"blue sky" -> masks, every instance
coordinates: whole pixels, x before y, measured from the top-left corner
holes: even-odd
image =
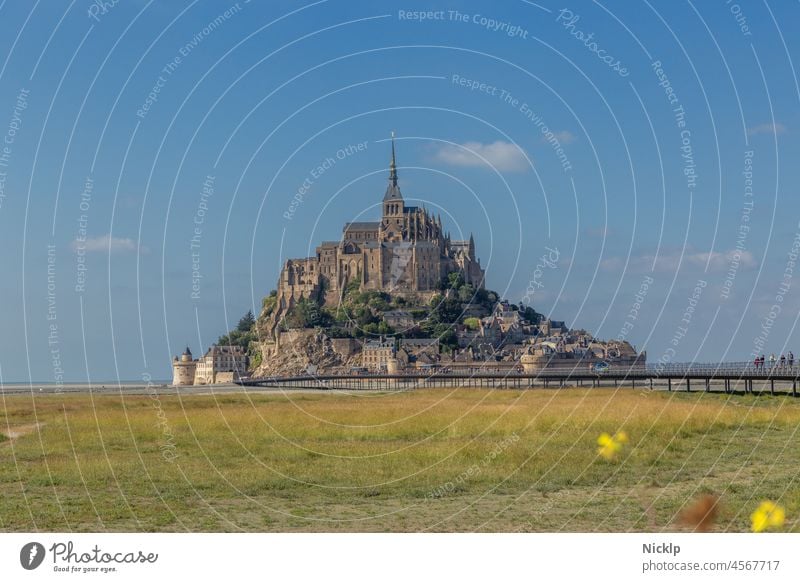
[[[170,377],[170,358],[188,343],[196,353],[205,348],[274,287],[283,259],[313,254],[317,242],[338,238],[345,220],[374,218],[386,183],[390,132],[396,130],[400,185],[406,199],[438,211],[455,238],[473,233],[489,286],[514,301],[530,300],[536,309],[604,338],[622,337],[647,350],[650,361],[748,360],[753,350],[779,353],[799,346],[800,275],[790,262],[800,223],[797,164],[800,102],[797,74],[798,41],[789,24],[800,20],[797,3],[673,2],[596,3],[468,2],[193,2],[137,1],[35,3],[9,0],[0,4],[0,128],[7,150],[0,166],[0,247],[5,275],[0,282],[0,370],[2,381],[99,381]],[[301,203],[291,203],[306,181]]]

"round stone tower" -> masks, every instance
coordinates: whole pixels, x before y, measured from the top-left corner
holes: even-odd
[[[399,374],[401,371],[401,364],[399,360],[395,357],[391,357],[386,360],[387,370],[387,374]]]
[[[173,386],[190,386],[194,384],[194,380],[197,363],[193,358],[188,346],[180,357],[176,356],[173,360]]]
[[[535,374],[543,368],[542,363],[543,358],[529,353],[523,354],[520,359],[520,363],[522,364],[523,370],[525,374]]]

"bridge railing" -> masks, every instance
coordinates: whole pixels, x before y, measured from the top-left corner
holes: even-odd
[[[733,374],[770,376],[775,374],[786,375],[795,375],[800,374],[800,362],[794,361],[777,362],[772,363],[766,362],[757,365],[752,361],[743,361],[739,362],[711,362],[701,363],[697,362],[681,363],[648,363],[645,368],[648,373],[657,375],[662,374],[709,375],[720,374],[729,375]]]
[[[535,372],[533,376],[544,379],[594,376],[601,377],[608,375],[619,378],[621,376],[632,379],[647,378],[656,379],[660,376],[666,378],[695,376],[712,378],[717,377],[753,376],[774,377],[791,377],[800,378],[800,362],[777,362],[772,365],[767,361],[763,366],[750,362],[692,362],[686,363],[674,362],[666,364],[657,363],[628,367],[611,365],[607,372],[597,372],[581,365],[570,367],[546,368]],[[362,379],[383,378],[423,381],[429,379],[446,378],[450,376],[479,378],[483,377],[512,379],[517,376],[525,375],[521,367],[498,369],[491,367],[478,366],[470,369],[445,367],[436,369],[407,371],[400,375],[393,376],[382,373],[362,373],[355,375],[332,375],[259,378],[251,380],[264,384],[279,384],[308,382],[322,384],[328,380],[335,381],[340,378]]]

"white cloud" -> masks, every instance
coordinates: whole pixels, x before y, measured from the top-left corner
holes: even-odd
[[[602,270],[609,271],[617,271],[622,269],[625,263],[623,259],[619,257],[611,257],[601,261],[600,266]]]
[[[657,254],[645,254],[631,257],[628,263],[628,271],[643,272],[652,270],[658,272],[675,272],[680,266],[684,268],[705,268],[708,263],[709,271],[714,272],[724,271],[737,261],[740,269],[751,269],[757,266],[758,262],[750,251],[745,250],[741,251],[734,249],[726,251],[700,252],[688,248],[682,253],[678,250],[668,250]],[[607,271],[619,271],[625,266],[625,257],[611,257],[601,262],[601,268]]]
[[[772,134],[777,135],[781,134],[786,133],[787,129],[783,124],[779,123],[768,123],[764,124],[760,124],[752,127],[748,129],[748,135],[767,134]]]
[[[687,258],[690,264],[697,266],[705,266],[708,262],[710,270],[722,271],[727,268],[733,262],[738,261],[739,267],[745,269],[750,269],[757,266],[757,261],[752,253],[746,250],[740,251],[733,249],[725,252],[714,252],[710,253],[706,252],[689,254]]]
[[[488,167],[487,163],[499,170],[512,171],[524,171],[530,166],[525,152],[517,146],[508,142],[498,140],[492,143],[486,144],[474,141],[466,142],[460,145],[445,145],[439,148],[435,155],[436,160],[450,165],[470,167]]]
[[[587,227],[585,231],[587,235],[591,236],[604,238],[610,236],[612,231],[610,227],[604,226],[606,227]]]
[[[576,136],[571,132],[566,130],[559,131],[553,132],[553,137],[558,141],[560,145],[564,145],[572,143],[576,140]],[[543,136],[542,140],[546,142],[550,140]]]
[[[87,252],[134,252],[138,250],[144,251],[144,248],[139,249],[137,244],[132,238],[124,238],[114,237],[109,234],[93,237],[87,237],[85,241],[76,240],[72,241],[71,246],[72,250],[76,252],[80,250]]]

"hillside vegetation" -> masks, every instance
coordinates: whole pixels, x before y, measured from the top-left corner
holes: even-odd
[[[479,324],[479,318],[490,314],[500,300],[499,295],[494,291],[476,288],[464,282],[461,273],[451,273],[440,289],[427,303],[416,296],[400,295],[374,290],[361,291],[356,280],[347,285],[335,306],[322,306],[319,301],[309,298],[300,299],[282,318],[278,327],[279,331],[294,329],[321,329],[328,338],[366,338],[382,336],[413,338],[437,338],[445,352],[454,349],[458,344],[453,327],[460,323],[474,330]],[[256,369],[261,363],[261,354],[257,342],[268,336],[269,322],[274,313],[277,301],[277,291],[272,291],[262,302],[262,310],[257,321],[250,310],[239,322],[237,327],[217,340],[218,345],[239,345],[248,349],[251,359],[251,369]],[[408,311],[416,324],[408,329],[396,330],[385,321],[384,313],[397,310]],[[538,323],[542,316],[531,307],[520,304],[511,307],[519,310],[523,318],[530,323]]]

